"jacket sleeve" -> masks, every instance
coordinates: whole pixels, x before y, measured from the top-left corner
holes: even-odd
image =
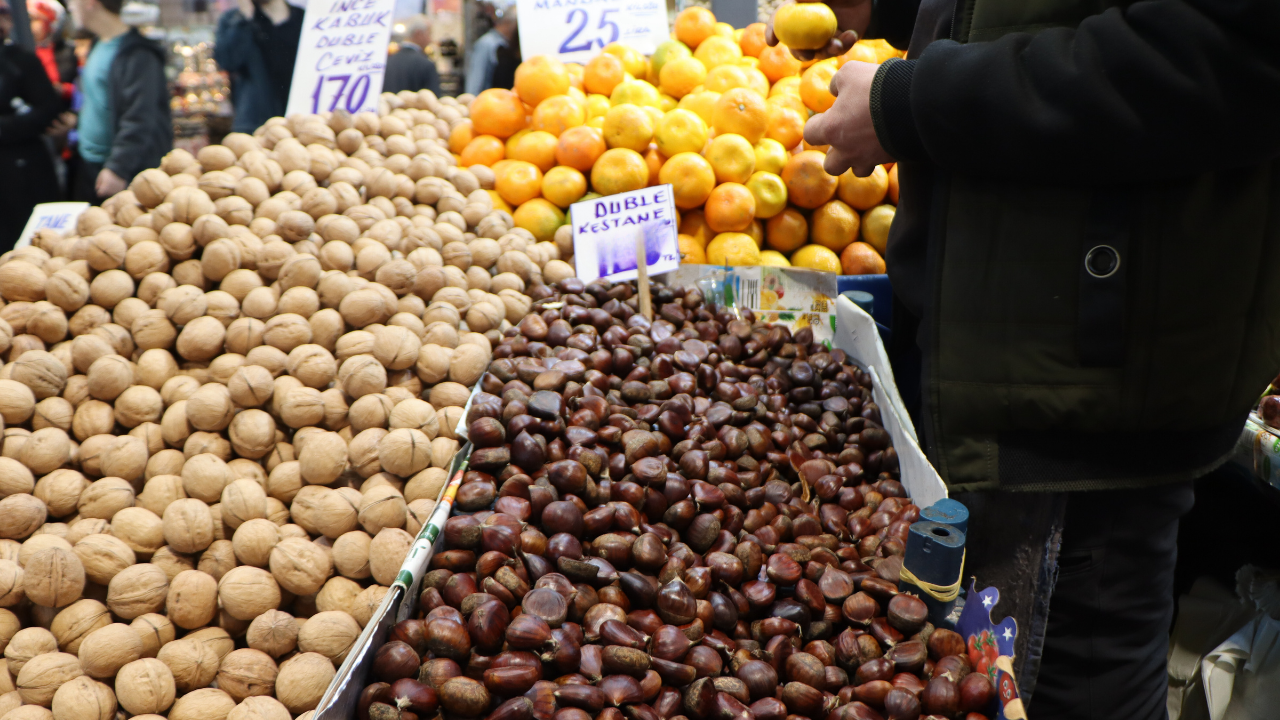
[[[161,59],[153,52],[143,49],[137,49],[125,56],[117,58],[116,63],[122,63],[121,72],[124,85],[112,98],[120,100],[120,107],[113,110],[118,118],[116,132],[112,142],[110,154],[103,166],[128,181],[143,169],[158,166],[160,160],[172,143],[172,129],[168,111],[168,90]],[[159,112],[164,115],[163,132],[157,127],[156,116]]]
[[[5,52],[6,57],[17,69],[17,76],[20,84],[17,95],[31,109],[23,114],[13,113],[0,117],[0,144],[23,142],[39,137],[50,125],[61,107],[61,102],[38,58],[32,53],[14,47]]]
[[[225,12],[220,16],[215,36],[214,59],[221,69],[230,73],[239,73],[247,71],[251,50],[254,41],[251,24],[237,9],[232,9]]]
[[[1076,29],[1049,29],[1037,34],[1013,33],[994,41],[968,44],[940,41],[929,45],[917,60],[889,61],[878,70],[871,91],[871,114],[884,149],[900,160],[927,159],[945,169],[972,175],[1066,182],[1151,181],[1254,163],[1280,153],[1280,41],[1280,4],[1263,0],[1146,0],[1086,18]]]

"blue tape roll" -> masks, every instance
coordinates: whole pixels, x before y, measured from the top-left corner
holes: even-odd
[[[927,508],[923,509],[920,514],[921,520],[925,520],[952,526],[966,534],[969,516],[969,512],[964,504],[949,498],[943,498]]]

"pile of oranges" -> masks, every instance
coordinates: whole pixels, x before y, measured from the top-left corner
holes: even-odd
[[[869,178],[827,175],[822,166],[826,147],[810,146],[802,140],[805,120],[835,103],[828,86],[837,68],[850,61],[879,63],[899,53],[882,41],[861,41],[840,57],[805,63],[793,57],[786,46],[767,47],[762,23],[736,31],[704,8],[688,7],[677,15],[672,38],[648,58],[621,44],[610,45],[583,66],[540,56],[524,61],[516,71],[514,90],[487,89],[471,101],[468,119],[455,125],[448,142],[462,167],[484,165],[493,169],[495,201],[510,210],[517,225],[530,231],[540,241],[553,239],[570,203],[669,182],[679,211],[680,249],[685,263],[792,266],[845,274],[884,273],[883,254],[898,195],[896,167],[878,167]]]

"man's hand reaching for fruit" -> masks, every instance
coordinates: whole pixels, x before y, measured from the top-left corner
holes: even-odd
[[[803,61],[837,56],[847,52],[866,31],[870,21],[873,4],[872,0],[830,0],[824,3],[807,0],[800,0],[794,3],[788,3],[779,8],[766,26],[766,41],[769,46],[774,46],[781,42],[787,44],[793,55]],[[817,24],[830,21],[820,19],[825,13],[816,6],[825,5],[834,16],[836,22],[825,43],[816,47],[801,47],[794,45],[779,37],[799,37],[818,31]],[[783,27],[780,35],[778,31],[779,25]],[[800,45],[817,44],[805,42]]]
[[[836,97],[834,104],[825,112],[812,116],[805,125],[804,140],[812,145],[830,145],[823,166],[828,174],[836,176],[851,168],[858,177],[870,176],[876,166],[895,160],[882,148],[873,124],[870,103],[870,89],[880,65],[851,60],[838,70],[830,83],[830,90]]]

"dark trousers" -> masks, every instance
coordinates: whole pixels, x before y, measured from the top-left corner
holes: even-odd
[[[1034,720],[1163,720],[1166,716],[1168,636],[1174,613],[1174,577],[1179,519],[1194,505],[1194,489],[1190,482],[1133,490],[1068,494],[1057,580],[1051,599],[1042,660],[1028,716]]]
[[[103,168],[103,163],[93,162],[80,158],[73,183],[72,195],[74,200],[88,202],[94,205],[100,205],[104,199],[98,196],[95,188],[97,176]]]

